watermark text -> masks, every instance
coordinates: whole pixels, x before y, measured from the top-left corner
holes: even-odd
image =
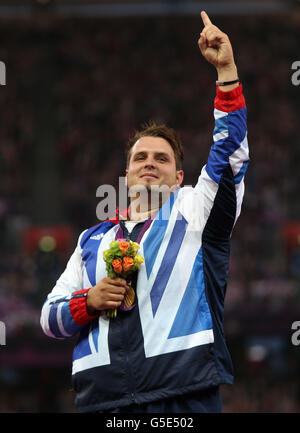
[[[292,64],[291,69],[294,71],[291,77],[291,81],[294,86],[299,86],[300,84],[300,61],[294,61]]]
[[[4,62],[0,61],[0,85],[4,86],[5,84],[6,86],[6,66]]]
[[[180,220],[185,219],[188,215],[189,225],[189,229],[195,229],[199,222],[204,221],[204,206],[200,204],[204,201],[200,193],[188,194],[195,189],[189,185],[185,185],[185,193],[180,195],[180,200],[177,201],[175,213],[172,211],[174,200],[169,198],[174,194],[177,194],[181,188],[177,185],[170,186],[165,184],[161,185],[151,185],[135,184],[128,188],[126,184],[126,177],[119,177],[119,184],[117,189],[112,185],[106,184],[99,186],[96,191],[96,197],[101,199],[96,207],[96,215],[99,221],[103,221],[116,218],[116,208],[123,212],[130,207],[130,215],[134,217],[139,214],[143,214],[147,215],[150,210],[157,220],[167,221],[176,214],[176,220]],[[197,206],[196,202],[199,202],[199,206]],[[191,211],[193,207],[195,212]]]
[[[6,345],[6,327],[4,323],[5,322],[0,321],[0,345]]]
[[[294,331],[291,337],[291,341],[293,345],[297,346],[300,345],[300,321],[294,321],[292,324],[291,329]]]

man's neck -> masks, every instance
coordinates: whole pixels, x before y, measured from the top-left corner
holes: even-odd
[[[162,201],[161,197],[157,196],[155,201],[150,193],[146,195],[144,194],[139,194],[135,199],[131,200],[128,215],[130,220],[134,221],[138,221],[150,218],[154,214],[158,212],[162,205]]]
[[[145,211],[138,211],[135,209],[131,210],[130,208],[129,212],[129,220],[134,221],[139,221],[144,220],[149,218],[157,212],[159,211],[159,208],[155,208],[157,209],[152,209]]]
[[[170,189],[162,192],[154,189],[154,190],[147,194],[138,194],[135,198],[131,200],[128,215],[128,219],[133,221],[137,221],[149,218],[155,214],[159,211],[163,204],[170,196]]]

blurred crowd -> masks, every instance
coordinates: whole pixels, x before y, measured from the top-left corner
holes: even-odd
[[[0,22],[0,58],[7,66],[7,84],[0,89],[1,116],[0,131],[0,231],[2,250],[0,258],[0,320],[5,323],[7,345],[0,347],[0,412],[74,411],[70,377],[72,341],[53,341],[42,335],[39,324],[40,311],[43,301],[63,269],[81,231],[96,224],[97,187],[104,184],[118,185],[118,177],[125,174],[124,148],[127,140],[141,124],[151,119],[165,122],[179,132],[185,148],[185,185],[195,184],[208,155],[213,127],[213,105],[216,71],[202,59],[197,43],[202,24],[198,17],[114,18],[112,19],[50,19]],[[300,410],[299,379],[297,371],[298,351],[290,342],[292,321],[300,320],[300,229],[291,240],[284,236],[284,229],[291,223],[300,221],[300,149],[298,135],[299,89],[291,84],[291,63],[297,59],[300,25],[296,16],[287,21],[279,17],[247,16],[230,18],[217,16],[216,22],[231,38],[248,106],[248,125],[251,162],[246,177],[246,192],[241,216],[233,232],[230,271],[226,302],[225,327],[238,377],[235,387],[224,390],[224,412],[296,412]],[[61,211],[60,221],[71,228],[75,238],[61,250],[44,250],[38,242],[29,251],[24,242],[24,233],[39,223],[39,203]],[[47,200],[36,186],[41,178],[41,146],[47,146],[57,157],[51,161],[53,172],[59,181],[59,191]],[[271,343],[275,337],[279,341],[276,351]],[[274,357],[281,361],[272,367],[271,361]]]

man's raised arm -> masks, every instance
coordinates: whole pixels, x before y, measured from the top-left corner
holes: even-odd
[[[197,183],[193,190],[194,198],[183,199],[179,209],[189,222],[191,222],[191,215],[195,216],[193,222],[198,228],[205,225],[211,213],[217,195],[223,199],[222,205],[218,204],[218,225],[225,228],[224,232],[227,237],[240,213],[244,192],[244,177],[249,161],[247,134],[247,112],[242,85],[239,81],[237,69],[230,40],[228,36],[212,23],[205,11],[201,13],[204,26],[197,43],[204,58],[216,68],[218,81],[216,83],[216,97],[214,101],[214,111],[215,125],[213,131],[213,142],[210,149],[206,165],[203,167]],[[223,223],[227,217],[228,224]]]
[[[247,134],[247,112],[242,85],[239,81],[232,48],[229,37],[211,22],[205,11],[201,15],[205,28],[201,32],[198,44],[202,54],[206,60],[215,66],[218,76],[216,97],[214,103],[215,126],[213,132],[213,143],[210,149],[208,159],[199,179],[206,197],[211,197],[205,202],[213,206],[214,194],[224,191],[224,187],[220,188],[221,184],[233,184],[235,191],[235,208],[233,221],[235,222],[240,213],[244,192],[244,177],[249,161],[249,156]],[[230,206],[228,202],[223,209],[225,215]],[[211,212],[208,205],[207,215]]]

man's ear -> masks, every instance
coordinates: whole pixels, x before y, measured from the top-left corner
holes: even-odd
[[[176,175],[176,184],[179,188],[181,184],[182,184],[184,176],[184,171],[182,170],[177,170]]]
[[[126,169],[125,172],[125,185],[127,188],[127,183],[128,169]]]

